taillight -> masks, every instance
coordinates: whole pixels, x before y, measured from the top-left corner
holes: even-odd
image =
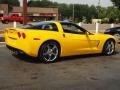
[[[2,18],[1,16],[1,20],[4,20],[3,16]]]
[[[19,31],[18,33],[18,37],[20,38],[21,37],[21,33]]]
[[[27,38],[26,37],[25,33],[22,33],[22,34],[23,39]]]

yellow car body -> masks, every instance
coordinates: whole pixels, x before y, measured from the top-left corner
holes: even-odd
[[[75,55],[88,54],[102,53],[103,52],[103,48],[107,40],[112,39],[115,43],[115,48],[117,47],[117,43],[116,39],[112,36],[111,35],[99,34],[93,34],[86,32],[81,34],[77,33],[74,33],[64,32],[63,27],[60,22],[54,21],[50,21],[46,22],[42,22],[43,24],[46,23],[54,23],[56,25],[57,29],[57,31],[51,30],[41,30],[34,28],[9,28],[5,29],[5,40],[6,44],[9,49],[19,50],[25,53],[30,56],[37,57],[38,57],[39,51],[41,47],[45,42],[49,41],[53,41],[58,43],[60,47],[60,57],[67,56]]]

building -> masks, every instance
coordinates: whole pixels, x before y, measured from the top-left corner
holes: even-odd
[[[32,18],[37,21],[40,20],[58,20],[58,8],[42,8],[32,7],[28,7],[27,10],[27,16],[28,16]],[[21,7],[13,7],[13,12],[12,10],[11,14],[15,13],[14,14],[18,13],[16,14],[22,15],[23,8]]]
[[[0,4],[0,16],[7,15],[8,15],[8,4]]]
[[[58,8],[44,8],[32,7],[28,7],[27,10],[27,16],[32,18],[32,19],[36,21],[51,20],[58,20],[58,15],[59,17],[58,12]],[[1,4],[0,7],[0,14],[3,15],[20,14],[18,15],[22,16],[23,10],[23,8],[21,7],[13,7],[13,9],[9,14],[8,11],[8,5],[6,4]]]

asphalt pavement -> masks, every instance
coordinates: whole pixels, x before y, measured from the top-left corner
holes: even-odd
[[[4,46],[2,47],[0,47],[0,90],[120,90],[120,47],[118,50],[116,54],[111,56],[93,55],[84,55],[80,56],[68,57],[60,58],[60,60],[58,62],[54,63],[46,64],[39,62],[35,62],[36,58],[32,58],[24,55],[20,56],[12,55],[10,51]]]
[[[118,50],[115,54],[111,56],[93,55],[86,55],[60,58],[60,60],[59,61],[55,63],[46,64],[39,62],[35,62],[36,58],[32,58],[24,55],[20,56],[12,55],[10,51],[5,47],[5,43],[4,42],[0,42],[0,90],[120,90],[120,46],[119,46]],[[1,29],[2,29],[9,26],[7,25],[2,25]],[[87,27],[91,27],[92,30],[93,26],[88,26]],[[13,24],[10,24],[10,28],[12,25]],[[83,26],[86,27],[85,25]]]

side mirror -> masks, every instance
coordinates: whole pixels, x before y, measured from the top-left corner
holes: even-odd
[[[87,31],[85,31],[85,34],[87,35],[91,34]]]
[[[86,36],[90,35],[94,35],[94,34],[86,30],[85,32]]]

